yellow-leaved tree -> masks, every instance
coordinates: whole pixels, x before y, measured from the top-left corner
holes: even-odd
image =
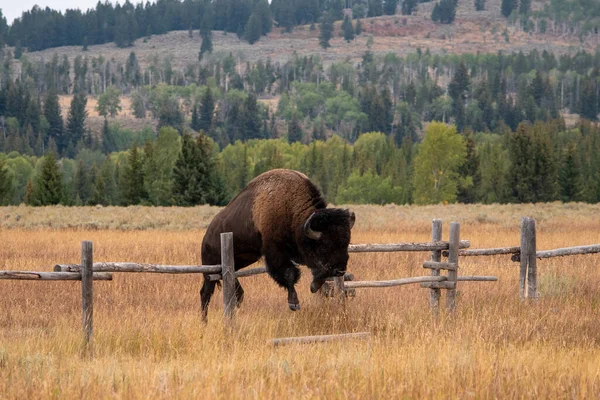
[[[437,122],[433,122],[427,126],[424,139],[418,150],[414,165],[414,194],[413,199],[416,204],[428,204],[451,203],[456,201],[458,184],[460,179],[458,168],[466,161],[466,144],[462,136],[457,134],[455,126]]]

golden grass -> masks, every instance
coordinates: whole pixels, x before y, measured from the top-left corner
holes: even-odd
[[[287,307],[286,294],[264,275],[244,279],[246,299],[239,311],[235,333],[226,336],[223,325],[221,291],[215,294],[206,327],[199,322],[199,276],[115,274],[113,282],[95,282],[94,337],[95,357],[91,360],[80,357],[81,317],[80,285],[76,282],[0,282],[0,398],[246,398],[599,398],[600,389],[600,255],[591,255],[539,261],[541,298],[537,304],[522,304],[518,298],[518,266],[505,257],[461,259],[461,274],[499,275],[499,283],[460,283],[456,317],[432,321],[428,308],[428,292],[415,286],[383,289],[357,289],[357,296],[348,302],[345,313],[333,302],[309,294],[307,270],[298,286],[302,310],[293,314]],[[0,208],[0,269],[27,270],[50,270],[54,262],[78,262],[81,240],[94,240],[95,260],[190,264],[198,261],[203,222],[215,208],[167,209],[26,208]],[[444,238],[451,220],[461,221],[461,238],[471,240],[472,248],[518,245],[519,217],[528,214],[538,218],[538,248],[543,249],[600,242],[600,213],[597,206],[552,204],[534,206],[354,207],[358,218],[352,242],[428,241],[432,217],[444,218]],[[421,263],[429,256],[424,253],[352,254],[349,269],[360,279],[390,278],[424,275]],[[265,343],[274,337],[351,332],[372,331],[371,340],[339,343],[300,345],[273,348]],[[84,213],[100,225],[85,229]],[[149,227],[145,221],[154,218],[159,222]],[[43,225],[44,214],[55,223]],[[199,228],[189,228],[195,220]],[[68,220],[76,215],[80,222]]]

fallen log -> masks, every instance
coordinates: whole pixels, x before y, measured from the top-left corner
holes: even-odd
[[[286,345],[291,344],[303,344],[323,342],[328,342],[337,340],[358,339],[364,339],[370,337],[371,333],[369,332],[360,332],[356,333],[341,334],[327,335],[311,336],[297,337],[279,338],[273,339],[268,342],[274,346]]]

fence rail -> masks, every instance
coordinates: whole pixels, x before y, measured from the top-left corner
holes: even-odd
[[[0,280],[25,280],[48,281],[82,281],[82,276],[81,272],[49,272],[27,271],[0,271]],[[112,273],[93,273],[93,280],[112,281]]]
[[[211,274],[214,273],[220,273],[222,269],[220,265],[211,265],[207,266],[201,265],[185,265],[181,266],[154,264],[145,264],[126,262],[97,262],[93,264],[93,272],[117,272],[140,273],[159,273],[176,274],[199,273]],[[54,272],[81,272],[82,268],[80,264],[57,264],[54,268]]]
[[[348,252],[395,252],[418,251],[424,251],[449,250],[449,242],[445,241],[438,241],[436,242],[412,243],[379,244],[353,244],[349,245]],[[470,245],[470,241],[464,240],[459,243],[460,248],[468,248]]]

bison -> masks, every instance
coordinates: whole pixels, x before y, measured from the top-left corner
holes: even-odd
[[[326,202],[317,188],[304,174],[292,170],[276,169],[263,173],[254,179],[222,210],[212,220],[202,241],[202,265],[216,265],[221,263],[220,233],[233,232],[235,269],[239,270],[254,263],[264,256],[268,274],[282,287],[288,290],[288,307],[295,312],[300,306],[295,286],[301,275],[297,265],[304,264],[311,270],[313,278],[310,289],[313,294],[319,290],[327,278],[345,275],[348,259],[348,247],[356,215],[347,209],[327,208]],[[201,292],[202,317],[206,322],[208,306],[216,284],[205,276]],[[237,306],[242,303],[244,292],[238,280],[235,280]]]

